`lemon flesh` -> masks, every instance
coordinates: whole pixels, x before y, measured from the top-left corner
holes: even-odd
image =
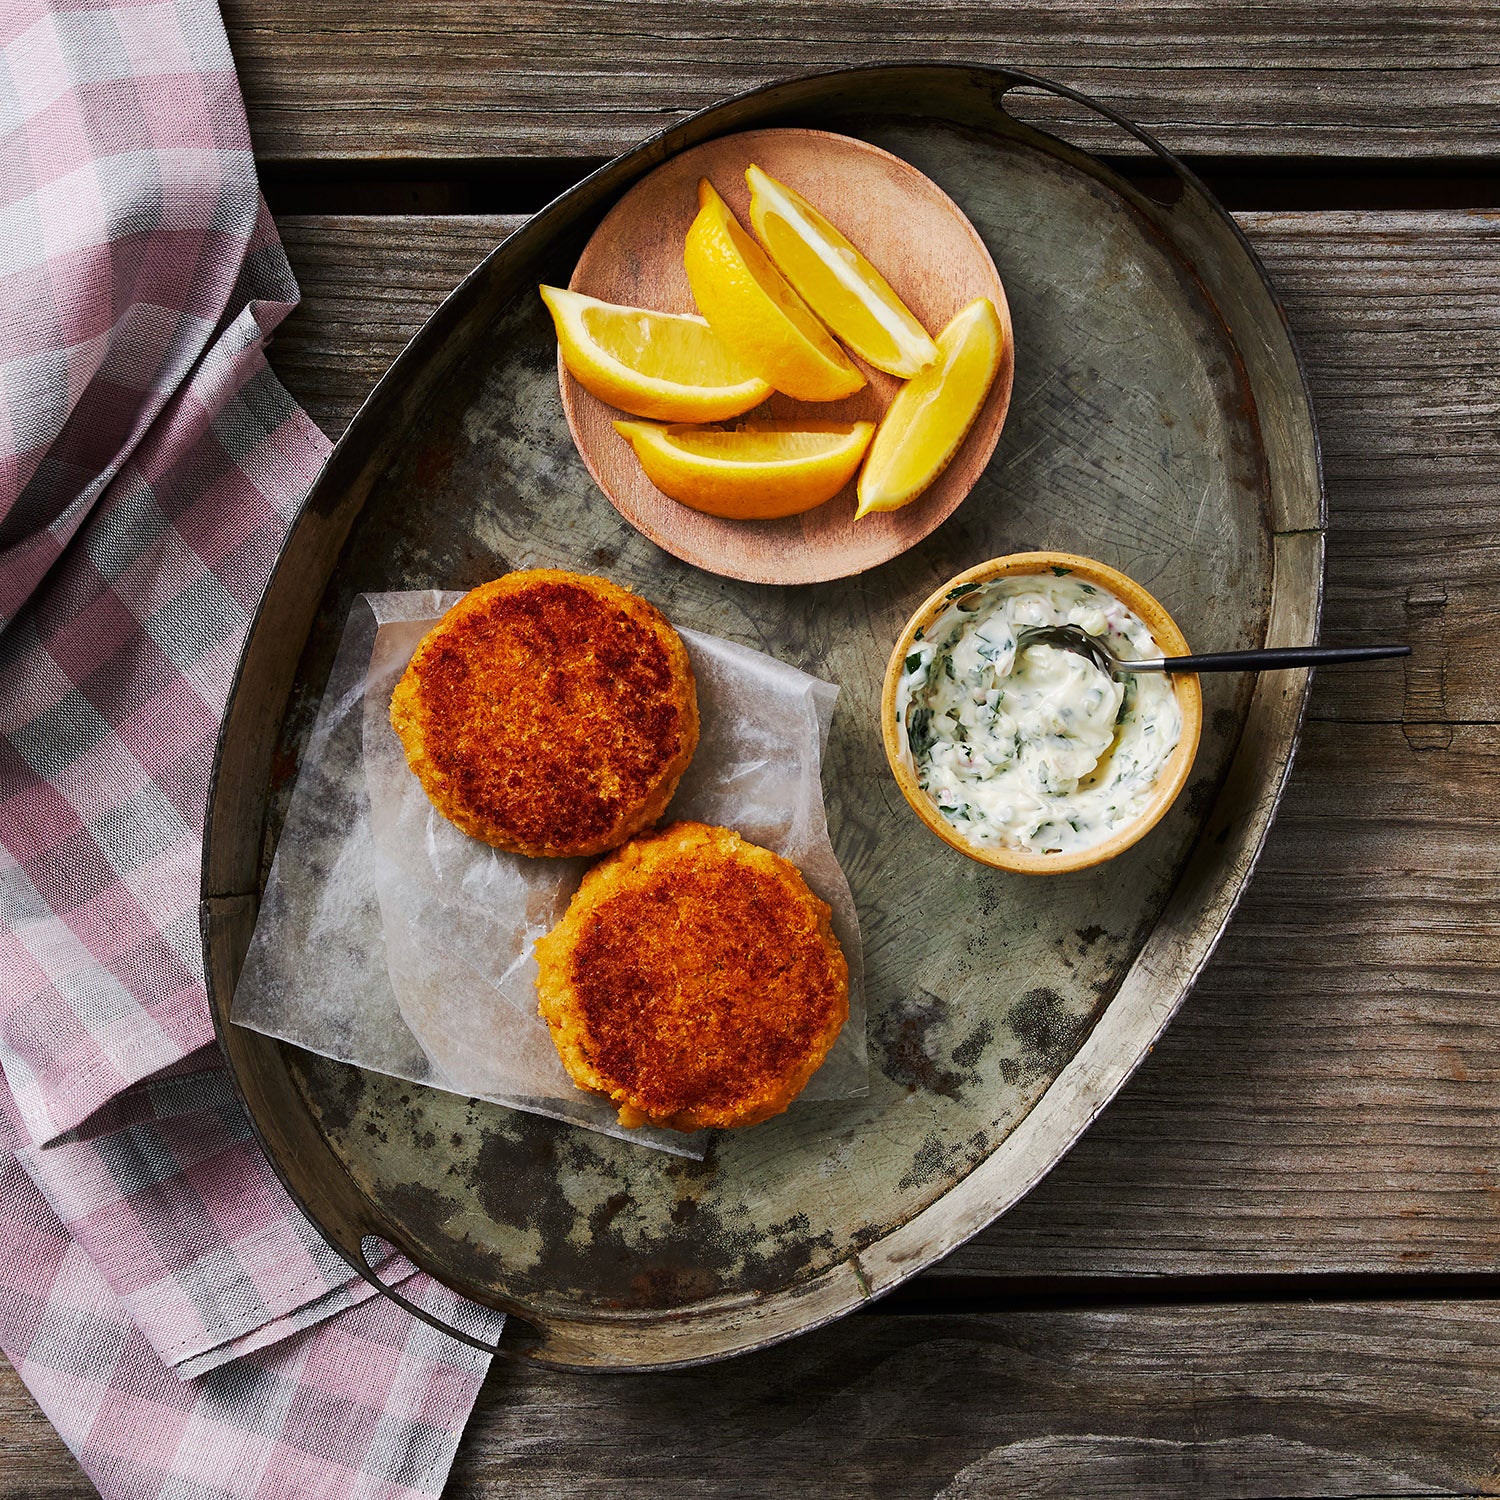
[[[734,356],[700,316],[667,314],[608,303],[576,292],[544,285],[539,289],[554,322],[564,363],[580,384],[601,400],[631,414],[678,422],[717,421],[738,415],[765,401],[773,389]]]
[[[831,401],[847,396],[865,385],[865,378],[773,265],[762,248],[740,224],[706,178],[699,185],[700,210],[689,231],[684,252],[684,264],[695,301],[712,329],[735,356],[778,391],[808,401]]]
[[[648,477],[664,494],[698,511],[733,519],[771,519],[802,513],[834,497],[854,476],[870,442],[875,424],[866,421],[747,424],[734,430],[616,421],[615,428],[631,443]]]
[[[778,268],[818,317],[850,348],[871,366],[902,378],[910,378],[935,361],[939,354],[932,338],[867,258],[832,224],[795,191],[752,164],[745,175],[752,192],[751,215],[752,226]]]

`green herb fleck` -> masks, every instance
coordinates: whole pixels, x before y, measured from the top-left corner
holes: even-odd
[[[979,582],[970,582],[960,585],[949,591],[946,597],[950,601],[958,599],[978,589],[982,586]]]
[[[905,660],[905,671],[908,673],[914,673],[921,665],[922,659],[920,653],[911,653]]]
[[[1061,566],[1053,565],[1050,570],[1055,576],[1060,577],[1068,575],[1073,571],[1069,568]]]
[[[914,756],[921,757],[930,750],[936,739],[931,726],[932,712],[929,708],[912,707],[906,724],[909,745]]]

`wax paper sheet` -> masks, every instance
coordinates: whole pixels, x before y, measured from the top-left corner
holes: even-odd
[[[675,1154],[702,1157],[707,1135],[619,1127],[612,1105],[573,1086],[537,1012],[532,945],[561,915],[590,861],[534,859],[502,852],[466,836],[434,809],[410,769],[387,715],[391,693],[421,638],[461,594],[427,591],[360,596],[353,607],[301,768],[233,1004],[233,1021],[343,1062],[554,1118]],[[833,911],[833,925],[851,966],[850,1018],[826,1061],[792,1108],[866,1092],[867,1071],[861,949],[854,901],[828,838],[821,788],[821,756],[838,689],[757,651],[682,629],[698,685],[701,742],[666,816],[725,826],[791,860]]]

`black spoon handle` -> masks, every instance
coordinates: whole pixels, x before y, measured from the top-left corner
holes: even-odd
[[[1121,663],[1128,670],[1157,670],[1176,673],[1250,670],[1259,671],[1378,660],[1409,655],[1411,649],[1407,644],[1343,648],[1318,647],[1274,648],[1183,656],[1158,660]]]

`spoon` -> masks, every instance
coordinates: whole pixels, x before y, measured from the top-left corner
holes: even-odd
[[[1345,648],[1303,647],[1259,649],[1139,660],[1119,658],[1104,641],[1075,625],[1024,627],[1017,631],[1017,652],[1034,645],[1046,645],[1078,653],[1113,679],[1140,672],[1187,673],[1221,671],[1257,671],[1376,660],[1410,655],[1409,645],[1389,645]]]

